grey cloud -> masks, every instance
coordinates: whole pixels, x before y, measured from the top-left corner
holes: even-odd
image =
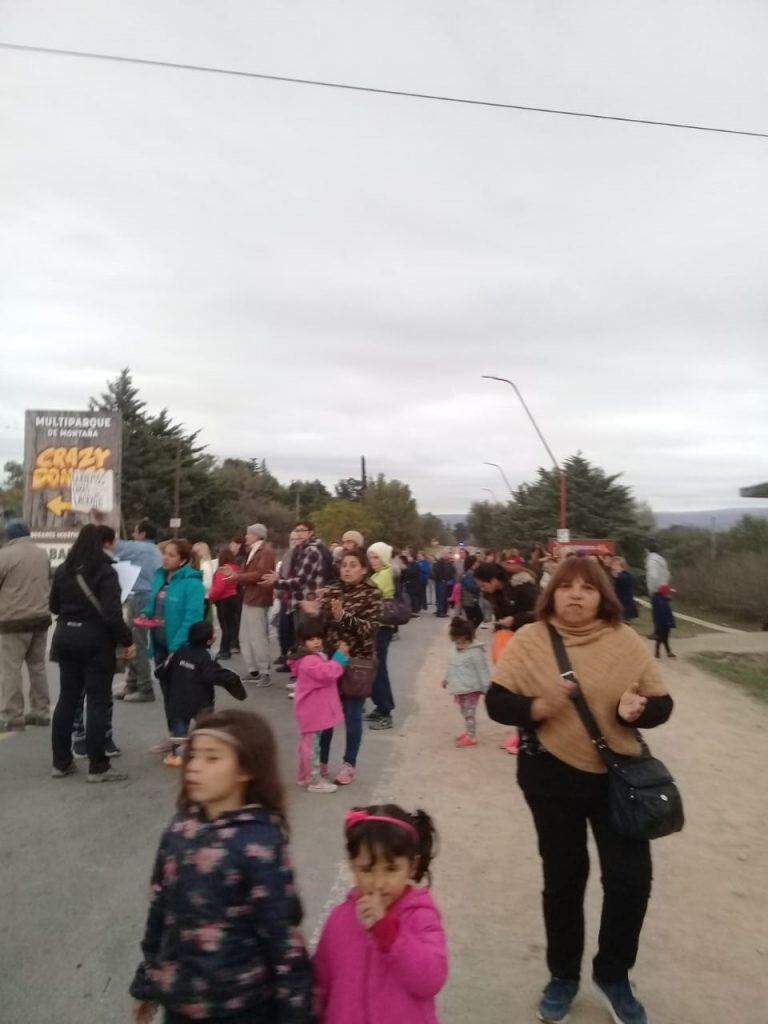
[[[482,460],[502,462],[515,483],[531,477],[546,458],[511,390],[479,379],[483,372],[515,378],[560,457],[580,449],[662,508],[733,505],[738,485],[765,478],[768,305],[765,284],[765,142],[351,95],[200,75],[4,53],[0,57],[0,127],[10,157],[0,172],[2,352],[0,459],[19,455],[23,408],[80,405],[128,362],[151,408],[166,406],[221,455],[264,456],[279,475],[336,478],[353,473],[362,452],[376,469],[408,479],[424,509],[459,512],[502,480]],[[517,101],[758,128],[768,125],[762,53],[768,14],[749,3],[684,2],[673,9],[654,1],[632,11],[599,0],[573,8],[450,1],[388,5],[231,0],[224,22],[203,6],[143,0],[104,19],[96,0],[29,5],[13,0],[4,5],[4,38],[38,43]]]

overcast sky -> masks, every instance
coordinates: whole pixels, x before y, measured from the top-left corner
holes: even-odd
[[[0,50],[0,459],[20,458],[25,408],[78,408],[127,364],[152,410],[166,406],[220,456],[264,457],[279,478],[355,476],[363,452],[371,470],[409,481],[423,511],[459,512],[504,484],[485,459],[503,464],[513,484],[530,479],[546,456],[509,387],[479,380],[483,372],[515,378],[559,457],[581,450],[659,510],[739,506],[738,486],[768,480],[768,140],[453,105],[146,67]],[[768,131],[768,6],[761,0],[618,3],[613,0],[473,0],[270,0],[0,0],[0,40],[536,105]]]

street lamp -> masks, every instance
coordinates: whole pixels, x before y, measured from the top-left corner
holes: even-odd
[[[494,503],[498,503],[498,500],[495,494],[495,493],[491,488],[483,487],[482,490],[486,491],[491,494]]]
[[[482,375],[482,379],[488,379],[506,383],[513,388],[522,406],[541,441],[559,477],[560,485],[560,512],[561,528],[565,530],[567,521],[567,486],[565,472],[558,462],[526,403],[520,391],[515,383],[509,379],[491,375]]]
[[[509,481],[501,465],[494,462],[487,462],[487,461],[483,464],[494,467],[498,469],[512,497],[514,494],[513,490]]]

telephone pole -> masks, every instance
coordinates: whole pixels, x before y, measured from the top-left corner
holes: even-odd
[[[365,456],[361,456],[361,490],[364,495],[367,487],[367,482],[366,461]]]
[[[181,444],[177,444],[176,461],[174,479],[174,512],[173,517],[175,522],[180,521],[180,499],[181,477]],[[178,526],[174,526],[173,531],[174,538],[178,538],[179,532]]]

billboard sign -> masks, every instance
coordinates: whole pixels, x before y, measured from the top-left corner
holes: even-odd
[[[571,539],[567,542],[549,539],[549,548],[551,552],[563,558],[572,553],[601,556],[615,554],[615,544],[613,540],[607,539]]]
[[[26,411],[24,470],[24,517],[30,527],[32,537],[48,551],[52,564],[57,565],[64,559],[82,524],[95,521],[107,523],[119,532],[122,440],[122,419],[120,413],[80,411]]]

